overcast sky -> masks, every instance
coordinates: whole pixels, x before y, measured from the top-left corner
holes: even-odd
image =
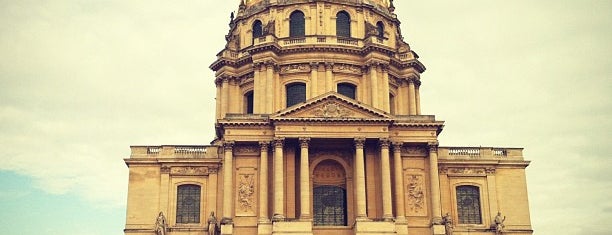
[[[0,226],[6,235],[96,235],[123,234],[127,188],[127,169],[122,160],[130,155],[129,145],[192,144],[208,144],[214,136],[214,74],[208,68],[224,45],[230,11],[236,10],[239,1],[187,0],[167,1],[101,0],[0,0],[0,209]],[[423,113],[436,115],[437,119],[447,121],[440,139],[442,146],[470,146],[525,147],[524,157],[532,162],[527,171],[532,223],[537,235],[612,235],[612,162],[611,158],[612,104],[612,1],[608,0],[475,0],[417,1],[397,0],[396,5],[405,39],[420,56],[427,69],[422,78],[421,96]]]

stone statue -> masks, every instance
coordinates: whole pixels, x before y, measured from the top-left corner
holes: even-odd
[[[504,224],[504,220],[505,222],[506,218],[504,215],[502,218],[501,212],[498,212],[494,220],[495,224],[495,227],[496,235],[501,235],[504,229],[505,225]]]
[[[445,227],[446,233],[446,235],[452,235],[453,233],[454,226],[453,223],[451,216],[450,217],[449,213],[446,213],[446,215],[444,215],[442,219],[442,223]]]
[[[214,235],[216,234],[217,226],[217,219],[214,214],[214,212],[211,212],[209,217],[208,220],[208,234],[210,235]]]
[[[155,229],[155,231],[156,235],[166,235],[167,231],[167,221],[163,213],[164,212],[160,212],[156,220]]]
[[[275,35],[275,20],[270,20],[267,24],[263,29],[263,35]]]

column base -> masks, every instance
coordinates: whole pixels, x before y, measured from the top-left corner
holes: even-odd
[[[405,217],[397,217],[395,222],[395,226],[396,232],[398,235],[408,235],[408,223]]]
[[[221,227],[221,235],[232,235],[233,233],[233,224],[222,224]]]
[[[396,231],[396,226],[394,222],[389,222],[385,221],[381,222],[377,221],[356,221],[355,225],[354,230],[355,235],[393,235],[397,234]]]
[[[444,225],[432,225],[432,227],[433,235],[446,235],[446,229]]]
[[[275,235],[313,235],[312,228],[312,222],[308,221],[293,221],[291,222],[274,222],[272,226],[272,234]]]
[[[272,222],[268,221],[263,221],[265,222],[259,222],[258,225],[258,235],[271,235],[272,233]]]

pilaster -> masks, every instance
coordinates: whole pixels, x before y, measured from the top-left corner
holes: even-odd
[[[380,139],[381,161],[381,168],[382,192],[383,214],[383,219],[386,221],[392,221],[393,219],[392,203],[391,180],[391,175],[389,153],[389,140],[385,138]]]
[[[355,187],[356,203],[357,207],[356,216],[358,221],[363,221],[367,220],[366,203],[365,173],[364,150],[365,138],[354,138],[355,148]]]
[[[274,141],[274,194],[273,217],[273,221],[282,221],[285,219],[284,202],[284,165],[283,161],[284,155],[283,151],[284,145],[284,138],[275,138]]]

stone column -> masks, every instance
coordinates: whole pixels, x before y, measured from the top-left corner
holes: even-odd
[[[438,149],[438,142],[429,142],[429,163],[430,167],[429,171],[430,175],[431,191],[431,196],[432,212],[433,224],[436,225],[441,224],[442,217],[441,214],[441,207],[440,188],[440,184],[438,168],[438,157],[437,153]]]
[[[421,115],[420,98],[420,88],[421,82],[419,81],[416,82],[415,94],[416,112],[417,115]]]
[[[380,108],[379,105],[378,83],[377,72],[377,65],[373,64],[369,67],[370,78],[371,104],[372,106],[376,108]]]
[[[367,220],[366,199],[365,174],[364,146],[365,142],[365,138],[354,138],[356,152],[355,153],[355,194],[356,198],[357,210],[356,216],[358,221],[362,221]]]
[[[259,221],[264,223],[269,222],[268,203],[269,192],[268,189],[268,152],[269,142],[265,141],[260,141],[260,157],[259,176],[260,180],[259,189],[259,198],[260,202],[259,207]]]
[[[391,184],[391,174],[389,154],[389,140],[385,138],[381,139],[380,138],[381,158],[381,168],[382,190],[383,212],[383,217],[385,221],[392,221],[393,219],[392,197]]]
[[[327,63],[325,64],[326,68],[326,80],[325,84],[326,86],[325,93],[328,92],[332,91],[334,90],[333,85],[333,63]]]
[[[275,65],[271,62],[266,63],[266,72],[265,93],[265,98],[264,102],[265,106],[265,114],[269,114],[273,112],[274,98],[274,69]]]
[[[411,79],[407,82],[409,82],[409,115],[416,115],[417,111],[416,106],[416,98],[415,83],[414,79]]]
[[[309,160],[309,146],[310,138],[299,138],[300,146],[301,150],[300,163],[300,208],[301,208],[300,219],[305,220],[310,220],[312,217],[311,213],[310,198],[310,183]]]
[[[232,218],[233,196],[233,149],[234,141],[226,141],[224,144],[224,160],[223,188],[224,186],[223,193],[223,217],[230,219]]]
[[[275,138],[274,143],[275,150],[274,153],[274,193],[273,220],[281,221],[285,219],[284,204],[284,164],[283,160],[284,156],[283,149],[284,142],[284,138]]]
[[[221,118],[225,118],[229,108],[229,79],[228,77],[224,77],[222,81],[222,95],[221,114]]]
[[[253,108],[254,114],[262,114],[263,110],[260,109],[261,103],[262,102],[265,91],[261,90],[263,81],[262,77],[260,72],[262,63],[258,62],[257,62],[253,64],[254,77],[253,98]]]
[[[390,101],[389,97],[390,93],[389,78],[388,69],[387,65],[383,65],[382,67],[381,65],[383,75],[383,79],[382,84],[383,85],[382,94],[381,99],[382,97],[383,110],[389,113],[390,111]]]
[[[395,189],[395,198],[396,206],[395,204],[396,212],[396,221],[401,222],[406,221],[405,214],[405,203],[404,193],[403,170],[403,162],[401,157],[401,153],[402,143],[400,142],[394,142],[393,145],[394,167]]]
[[[220,119],[221,117],[222,96],[222,83],[220,79],[218,77],[215,81],[215,84],[217,89],[216,100],[215,98],[216,104],[216,119]]]
[[[311,97],[309,98],[316,97],[318,94],[318,63],[314,62],[312,63],[310,63],[311,69],[311,75],[310,79],[311,81],[310,85]]]

